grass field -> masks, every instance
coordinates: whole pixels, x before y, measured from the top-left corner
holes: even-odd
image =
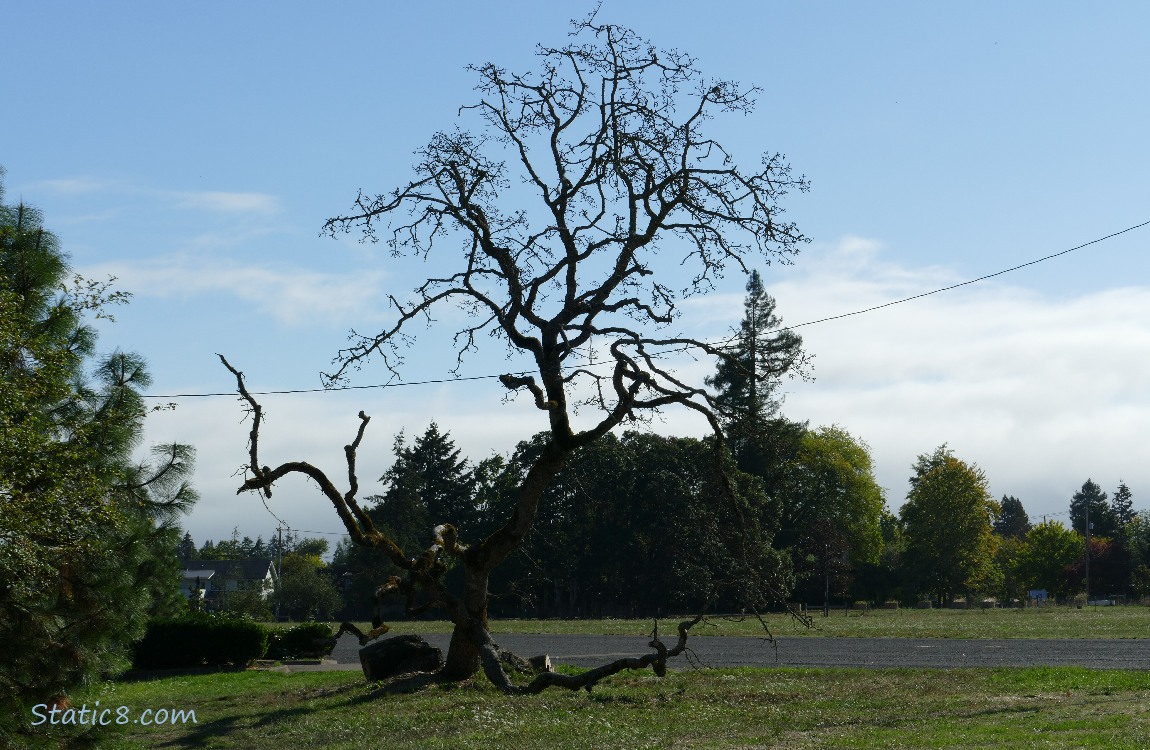
[[[865,614],[853,612],[847,617],[841,609],[825,619],[817,612],[809,629],[787,616],[775,614],[765,618],[775,636],[836,637],[1001,638],[1150,638],[1150,606],[1070,608],[1054,607],[1026,609],[948,610],[872,610]],[[493,634],[504,633],[646,635],[652,628],[652,620],[609,619],[605,620],[500,620],[491,622]],[[696,626],[691,635],[762,635],[761,625],[752,618],[738,622],[715,617],[709,626]],[[450,632],[450,623],[442,621],[405,622],[390,623],[393,634]],[[660,622],[660,632],[673,633],[673,625],[683,618],[670,617]],[[367,630],[370,624],[360,624]]]
[[[979,670],[870,670],[752,669],[673,672],[661,680],[647,673],[623,673],[591,692],[550,691],[534,697],[506,697],[481,680],[460,686],[430,686],[413,693],[373,696],[358,672],[279,673],[254,671],[175,677],[107,685],[75,698],[77,705],[126,706],[134,716],[149,708],[195,710],[196,724],[113,727],[107,739],[110,748],[243,748],[247,750],[405,748],[769,748],[1144,748],[1150,745],[1150,673],[1094,670],[1069,668]]]

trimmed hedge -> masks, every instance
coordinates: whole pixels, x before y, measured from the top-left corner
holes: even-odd
[[[319,658],[327,655],[330,650],[330,641],[333,631],[327,624],[318,622],[308,622],[287,628],[270,630],[267,654],[268,659],[296,659]]]
[[[135,644],[133,666],[140,669],[180,668],[231,664],[241,666],[264,655],[268,646],[268,631],[260,624],[242,619],[206,613],[190,613],[174,618],[157,619],[149,622],[144,638]]]

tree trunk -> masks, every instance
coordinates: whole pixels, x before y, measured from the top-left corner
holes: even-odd
[[[467,621],[455,621],[451,639],[441,676],[444,680],[457,681],[468,679],[479,671],[481,664],[481,644],[477,642],[473,632],[474,624],[479,623],[485,631],[488,626],[488,572],[470,565],[465,565],[465,587],[463,601]]]
[[[480,669],[480,649],[467,632],[464,626],[456,624],[453,630],[451,639],[444,665],[439,676],[446,681],[462,681],[468,679]]]

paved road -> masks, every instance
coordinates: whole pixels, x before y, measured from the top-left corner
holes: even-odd
[[[704,665],[715,667],[763,666],[858,667],[913,667],[936,668],[1015,666],[1080,666],[1094,668],[1150,669],[1150,639],[1013,639],[993,640],[953,639],[778,637],[776,646],[755,637],[695,637],[688,642]],[[507,635],[497,636],[498,645],[522,656],[549,653],[554,662],[593,667],[621,657],[640,655],[649,651],[646,638],[592,635]],[[357,641],[345,634],[331,656],[344,668],[359,669]],[[429,642],[446,652],[449,635],[425,635]],[[671,667],[688,666],[682,656],[670,663]]]

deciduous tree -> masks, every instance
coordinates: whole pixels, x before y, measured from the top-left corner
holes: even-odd
[[[908,575],[916,584],[919,592],[936,598],[945,605],[951,603],[959,593],[970,595],[985,592],[993,576],[992,522],[998,512],[998,506],[989,494],[987,479],[980,468],[957,459],[944,444],[930,454],[920,455],[914,465],[906,504],[901,509],[906,546],[903,562]]]
[[[1119,538],[1096,537],[1092,536],[1090,540],[1089,580],[1089,591],[1091,600],[1114,596],[1123,596],[1128,593],[1132,582],[1131,577],[1134,569],[1128,548]],[[1067,572],[1071,581],[1085,584],[1087,571],[1084,545],[1080,544],[1079,555],[1075,562],[1069,566]]]
[[[258,453],[262,409],[246,390],[241,373],[229,365],[253,415],[247,478],[240,489],[271,493],[275,481],[300,471],[318,482],[356,543],[381,548],[405,574],[384,584],[414,601],[421,592],[455,624],[442,678],[463,679],[480,669],[503,690],[516,691],[498,660],[498,650],[487,628],[489,577],[530,532],[547,485],[573,454],[626,422],[674,405],[693,409],[721,435],[715,400],[705,389],[684,380],[674,367],[675,356],[731,357],[724,349],[675,331],[680,297],[709,290],[715,277],[732,265],[745,273],[751,257],[788,259],[805,239],[793,224],[783,220],[777,201],[790,189],[807,189],[779,154],[766,154],[756,168],[744,171],[706,128],[716,114],[750,112],[756,90],[731,81],[704,78],[686,53],[657,49],[632,31],[590,19],[576,23],[576,39],[564,47],[539,47],[539,71],[519,74],[490,63],[475,68],[481,100],[461,111],[478,117],[483,133],[458,129],[437,133],[419,153],[415,179],[387,194],[360,194],[353,210],[326,223],[332,235],[358,229],[368,241],[384,237],[394,255],[431,259],[438,270],[407,299],[390,297],[396,318],[380,332],[357,337],[338,357],[332,383],[372,358],[398,374],[411,326],[443,305],[458,304],[474,318],[454,335],[459,363],[488,333],[528,360],[532,374],[504,374],[500,382],[513,394],[524,394],[546,421],[549,438],[521,481],[515,506],[498,529],[482,539],[435,518],[434,542],[414,555],[378,529],[357,498],[356,453],[370,417],[361,412],[358,433],[347,449],[349,489],[341,492],[322,471],[303,461],[265,467]],[[679,643],[668,649],[658,640],[655,652],[576,677],[544,674],[527,690],[537,691],[554,684],[581,688],[623,668],[651,666],[661,674],[667,658],[685,650],[687,622],[681,626]],[[741,569],[726,570],[725,581],[753,581],[751,551],[736,526],[730,544]],[[736,517],[749,513],[733,482],[726,480],[720,498]],[[449,558],[465,571],[462,588],[449,591],[442,578]],[[668,270],[688,268],[686,288],[677,292]],[[582,400],[589,409],[575,422],[572,408]]]
[[[340,608],[341,602],[338,590],[326,572],[326,566],[318,556],[293,551],[284,556],[274,596],[282,608],[282,613],[288,617],[299,621],[331,618],[333,613]]]
[[[1027,533],[1024,544],[1017,557],[1017,570],[1027,589],[1046,589],[1049,594],[1058,598],[1064,598],[1078,592],[1083,584],[1081,575],[1075,577],[1072,573],[1072,566],[1082,559],[1084,551],[1083,538],[1056,521],[1048,521],[1034,527]]]
[[[787,488],[782,498],[784,544],[802,538],[804,531],[822,523],[832,526],[845,545],[837,554],[848,553],[852,561],[877,563],[882,547],[881,516],[885,506],[885,497],[874,476],[869,446],[838,425],[808,431],[803,435],[799,454],[789,467]]]

